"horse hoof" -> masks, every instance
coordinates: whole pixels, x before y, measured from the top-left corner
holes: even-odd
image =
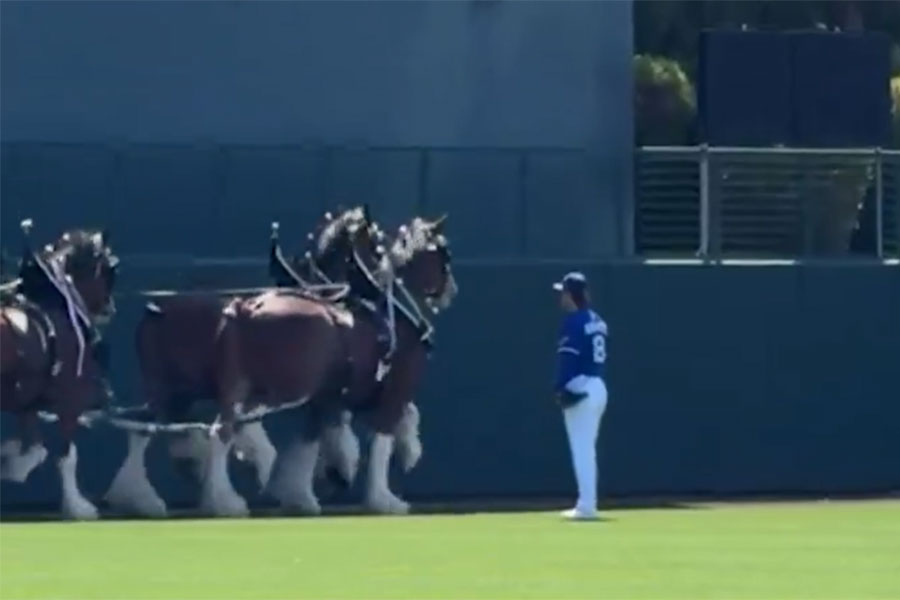
[[[0,457],[17,456],[21,453],[21,440],[17,439],[10,439],[4,442],[0,446]]]
[[[408,473],[418,464],[422,456],[422,449],[421,444],[413,447],[405,454],[401,465],[404,472]]]
[[[66,519],[80,521],[91,521],[99,519],[99,513],[96,507],[90,502],[83,498],[78,498],[68,502],[64,502],[62,509],[63,515]]]
[[[404,515],[409,513],[410,505],[406,502],[392,495],[385,495],[383,496],[370,498],[367,502],[367,505],[371,511],[377,514],[394,515]]]
[[[116,488],[107,493],[105,499],[110,506],[114,509],[125,514],[142,517],[153,518],[163,518],[167,517],[167,505],[156,493],[152,488],[139,494],[133,492],[129,493],[120,493]]]
[[[321,506],[315,494],[310,490],[303,489],[303,486],[298,486],[295,481],[285,478],[282,471],[276,478],[271,481],[267,491],[279,503],[281,510],[287,514],[314,516],[321,514]]]
[[[410,505],[406,502],[399,499],[395,499],[397,500],[391,505],[390,510],[390,514],[399,515],[405,515],[409,514],[410,510]]]
[[[244,499],[239,496],[232,498],[205,499],[201,506],[203,511],[208,515],[214,517],[241,518],[249,516],[249,509]]]
[[[0,478],[18,483],[24,483],[34,469],[44,462],[48,454],[46,448],[42,445],[35,445],[28,449],[25,453],[5,456],[0,471]]]
[[[260,453],[260,457],[256,460],[257,480],[261,491],[266,489],[270,481],[276,460],[277,453],[273,453],[269,454],[265,453]]]
[[[322,512],[321,505],[315,497],[308,497],[300,499],[291,499],[286,501],[282,500],[281,505],[283,511],[289,514],[293,514],[305,516],[319,516]]]
[[[146,498],[134,504],[133,510],[136,515],[144,517],[158,519],[167,517],[167,507],[164,501],[160,498]]]

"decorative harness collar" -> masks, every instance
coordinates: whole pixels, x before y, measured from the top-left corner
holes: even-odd
[[[427,318],[413,295],[408,289],[402,279],[395,277],[392,267],[387,267],[388,275],[384,284],[380,284],[376,277],[354,247],[352,257],[357,268],[373,288],[378,290],[379,294],[386,302],[392,338],[392,352],[396,336],[396,325],[394,315],[395,310],[400,312],[413,326],[420,333],[419,340],[429,346],[433,345],[434,326]],[[401,297],[396,296],[395,289],[400,292]]]
[[[278,285],[282,287],[295,286],[315,296],[324,291],[333,292],[329,299],[338,300],[346,296],[349,291],[349,285],[341,283],[335,283],[323,273],[319,269],[312,257],[308,252],[306,258],[311,271],[321,280],[322,284],[314,284],[307,281],[297,273],[284,256],[279,243],[279,222],[272,222],[272,231],[270,253],[270,275],[276,279]],[[291,280],[288,284],[286,280]]]
[[[391,261],[382,267],[385,276],[379,277],[361,256],[351,237],[349,259],[366,284],[375,292],[375,299],[367,299],[364,291],[360,290],[354,300],[375,314],[379,313],[378,303],[383,301],[385,305],[389,344],[387,352],[379,361],[375,380],[381,382],[391,369],[391,359],[397,348],[397,332],[396,313],[407,320],[419,334],[419,341],[428,347],[432,348],[435,328],[416,299],[401,279],[396,277]],[[272,243],[270,253],[270,272],[283,286],[292,285],[288,281],[304,290],[312,291],[318,288],[341,289],[342,293],[329,299],[334,302],[347,298],[352,290],[352,283],[335,283],[319,266],[313,252],[306,251],[304,258],[311,273],[323,283],[319,285],[311,284],[298,274],[284,257],[279,244],[279,225],[276,221],[272,226]],[[321,239],[316,245],[321,251]],[[309,239],[314,242],[314,236],[310,233]]]
[[[76,365],[76,375],[80,377],[83,373],[84,359],[87,344],[84,331],[95,332],[93,321],[80,293],[73,283],[71,278],[64,270],[60,263],[70,250],[52,252],[46,261],[39,254],[29,250],[30,259],[40,270],[43,275],[52,285],[63,298],[66,309],[66,315],[75,334],[78,344],[78,357]],[[57,372],[59,368],[55,367],[53,371]]]

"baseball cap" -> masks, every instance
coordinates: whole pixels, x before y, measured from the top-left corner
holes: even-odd
[[[574,296],[579,297],[583,296],[587,286],[587,280],[584,274],[580,272],[568,272],[562,279],[562,280],[553,284],[553,288],[557,291],[566,291]]]

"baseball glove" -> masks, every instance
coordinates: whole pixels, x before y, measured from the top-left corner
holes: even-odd
[[[587,397],[587,393],[577,393],[564,389],[556,393],[555,399],[557,404],[564,409],[568,408],[577,404]]]

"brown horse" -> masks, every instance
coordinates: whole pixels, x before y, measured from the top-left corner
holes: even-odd
[[[20,270],[20,277],[4,301],[0,315],[0,409],[17,417],[21,438],[3,443],[2,478],[22,483],[47,456],[40,434],[37,412],[47,411],[58,415],[59,443],[53,448],[61,482],[63,514],[68,518],[95,519],[98,511],[79,491],[76,478],[77,450],[73,442],[80,414],[107,399],[108,389],[97,348],[99,340],[95,327],[111,318],[115,311],[112,295],[118,261],[109,248],[107,234],[96,231],[74,230],[66,233],[54,244],[37,253],[27,251]]]
[[[271,406],[290,401],[306,401],[316,416],[287,454],[296,469],[274,482],[272,492],[282,503],[315,514],[319,507],[311,489],[319,441],[324,426],[345,408],[363,414],[375,432],[372,445],[367,503],[378,512],[405,513],[409,506],[390,492],[387,483],[387,470],[396,430],[403,420],[424,370],[433,329],[420,305],[424,303],[436,311],[448,306],[457,292],[447,242],[441,231],[443,222],[429,223],[416,217],[408,227],[402,227],[392,247],[372,269],[355,253],[354,263],[386,301],[392,338],[386,358],[380,338],[382,315],[376,304],[364,300],[344,307],[283,293],[270,293],[232,303],[222,333],[219,373],[220,429],[212,438],[204,486],[204,500],[214,514],[234,514],[238,503],[227,473],[226,460],[236,407],[242,405],[251,392],[262,393],[263,402]]]
[[[218,392],[217,364],[227,298],[211,293],[202,295],[177,295],[150,303],[138,327],[136,339],[145,397],[154,416],[164,422],[187,421],[203,399],[214,399]],[[275,228],[270,256],[270,273],[279,286],[298,288],[309,297],[315,291],[309,291],[312,284],[334,284],[347,278],[347,261],[354,249],[361,254],[374,254],[376,245],[375,229],[369,220],[368,211],[361,207],[348,210],[334,217],[328,212],[309,237],[309,244],[304,257],[290,261],[282,257]],[[165,504],[147,479],[143,458],[150,438],[130,433],[128,454],[106,495],[107,502],[122,511],[148,516],[163,516],[166,512]],[[242,424],[236,431],[235,447],[239,456],[254,463],[261,489],[267,485],[277,454],[259,421]],[[200,479],[208,456],[208,441],[203,431],[195,430],[186,435],[174,437],[170,440],[170,455],[187,475]],[[326,291],[332,296],[344,294],[340,285],[335,285]],[[235,499],[234,513],[245,513],[245,505]]]

